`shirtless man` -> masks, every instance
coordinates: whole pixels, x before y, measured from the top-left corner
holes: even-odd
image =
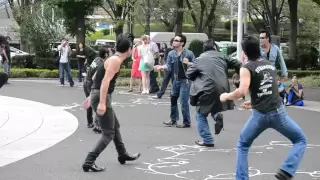
[[[137,159],[140,157],[140,153],[132,155],[128,154],[122,140],[119,128],[120,127],[119,122],[112,107],[111,96],[115,88],[116,80],[119,73],[120,67],[124,60],[128,58],[131,54],[132,40],[126,35],[119,35],[117,39],[116,46],[116,53],[112,56],[107,59],[103,64],[100,64],[93,78],[93,82],[91,90],[91,106],[96,113],[96,118],[98,119],[102,132],[102,136],[93,150],[89,152],[82,167],[85,172],[91,171],[96,172],[105,170],[105,167],[99,167],[95,165],[95,160],[102,152],[113,139],[115,146],[118,153],[118,160],[120,164],[125,164],[126,161],[132,161]]]

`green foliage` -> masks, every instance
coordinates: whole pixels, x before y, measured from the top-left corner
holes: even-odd
[[[51,48],[50,43],[58,40],[65,35],[65,31],[59,22],[52,21],[52,14],[51,7],[48,7],[47,4],[43,4],[43,11],[42,13],[40,3],[32,5],[32,14],[30,9],[16,8],[14,10],[14,14],[15,18],[19,19],[20,23],[20,29],[15,29],[15,31],[19,32],[21,36],[31,52],[35,52],[37,55],[45,57],[50,53]]]
[[[190,42],[188,49],[194,53],[195,57],[199,57],[202,52],[203,54],[203,41],[199,40],[194,40]]]
[[[103,0],[67,0],[69,1],[63,0],[46,0],[50,5],[55,6],[62,10],[62,11],[64,18],[64,24],[68,33],[72,34],[70,35],[74,35],[77,33],[78,29],[79,22],[76,20],[82,20],[86,15],[90,15],[94,13],[94,8],[103,4]],[[85,21],[85,25],[86,33],[90,32],[94,32],[94,30],[91,23],[87,21]]]
[[[87,36],[87,40],[92,41],[94,41],[98,39],[109,39],[114,40],[116,39],[115,36],[112,36],[108,34],[109,35],[104,35],[104,31],[102,30],[98,31],[97,31],[93,33],[91,33]]]
[[[225,29],[230,30],[231,28],[231,21],[229,20],[225,22],[224,25]],[[233,25],[234,31],[237,27],[237,19],[234,19],[233,21]]]
[[[110,29],[106,28],[101,30],[102,31],[104,36],[106,36],[110,34]]]

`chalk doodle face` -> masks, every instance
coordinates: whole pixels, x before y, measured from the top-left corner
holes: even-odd
[[[204,174],[201,167],[193,162],[195,159],[199,159],[202,152],[207,154],[201,157],[214,158],[209,154],[220,156],[224,154],[237,154],[237,148],[225,149],[219,149],[202,147],[194,145],[195,146],[185,145],[175,145],[171,146],[164,146],[156,147],[157,150],[164,151],[168,156],[158,159],[153,162],[144,162],[145,167],[136,167],[136,169],[144,171],[146,173],[157,175],[170,176],[171,178],[191,180],[199,180],[199,178],[194,178],[201,176],[203,180],[231,179],[234,180],[235,178],[234,168],[234,164],[230,173]],[[292,146],[291,142],[287,141],[271,141],[270,143],[265,145],[259,146],[252,146],[249,154],[263,154],[266,150],[271,151],[281,148],[291,148]],[[253,167],[249,167],[249,177],[251,178],[255,177],[258,179],[268,179],[273,177],[274,173],[266,172],[257,168]],[[296,174],[307,179],[316,179],[320,178],[320,170],[314,170],[311,172],[300,171],[298,170]],[[320,145],[307,144],[307,149],[319,149]],[[223,162],[216,162],[223,166]],[[254,165],[249,162],[251,166]],[[211,172],[216,170],[213,169]]]

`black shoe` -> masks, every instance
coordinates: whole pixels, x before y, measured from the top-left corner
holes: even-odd
[[[102,133],[101,129],[100,129],[96,127],[94,127],[93,129],[93,133],[94,132],[98,134],[101,134]]]
[[[94,127],[93,123],[89,123],[91,124],[87,124],[88,129],[89,128],[93,128]]]
[[[126,153],[126,154],[118,156],[118,160],[120,164],[125,164],[127,160],[128,161],[132,161],[137,160],[140,156],[141,154],[139,153],[132,155]]]
[[[157,88],[155,89],[150,89],[149,93],[152,94],[156,93],[161,89]]]
[[[224,126],[223,123],[223,115],[222,113],[218,113],[215,118],[214,120],[216,121],[216,122],[214,126],[215,126],[215,134],[220,134],[220,133]]]
[[[292,176],[288,173],[282,170],[279,170],[275,175],[275,177],[279,180],[291,180],[292,178]]]
[[[163,124],[169,127],[177,126],[177,122],[175,121],[171,121],[173,120],[167,122],[163,122]]]
[[[74,86],[74,82],[72,81],[70,81],[70,87],[73,87]]]
[[[92,164],[86,163],[85,162],[82,166],[84,172],[88,172],[90,170],[94,172],[100,172],[105,170],[107,168],[103,167],[99,167],[94,163]]]
[[[209,147],[214,147],[214,144],[205,144],[204,142],[200,141],[195,141],[196,144],[200,146]]]
[[[175,127],[180,128],[190,128],[192,126],[189,124],[184,124],[182,125],[178,125]]]

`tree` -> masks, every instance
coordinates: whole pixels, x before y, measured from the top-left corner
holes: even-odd
[[[248,14],[250,19],[254,24],[254,25],[258,32],[262,27],[260,27],[259,20],[262,18],[266,27],[268,28],[271,34],[276,35],[279,33],[280,27],[280,21],[285,17],[282,12],[283,12],[283,8],[285,4],[285,0],[252,0],[250,1],[249,2],[249,9]]]
[[[32,4],[31,1],[32,0],[18,0],[16,1],[12,0],[8,0],[9,4],[13,12],[13,15],[16,21],[20,28],[19,29],[21,35],[24,30],[25,32],[26,23],[28,22],[26,16],[27,18],[27,15],[31,14],[30,8]],[[22,36],[21,37],[21,48],[22,50],[27,52],[29,51],[28,42],[26,38]]]
[[[49,4],[53,5],[61,9],[64,17],[64,24],[67,28],[67,32],[71,34],[72,35],[76,35],[76,38],[77,44],[81,42],[84,43],[85,41],[86,31],[87,33],[88,28],[86,25],[86,15],[90,15],[94,12],[94,8],[98,6],[102,5],[102,0],[67,0],[69,1],[61,0],[46,0]],[[93,29],[88,29],[91,30]]]
[[[130,11],[134,6],[136,2],[137,1],[129,0],[105,0],[103,4],[101,6],[107,13],[109,15],[115,26],[114,28],[115,30],[116,36],[117,36],[122,33],[123,33],[123,29],[124,25],[126,22],[126,18],[130,12]]]
[[[196,32],[204,32],[207,27],[208,29],[208,30],[212,32],[213,28],[213,22],[215,19],[215,12],[218,2],[218,0],[185,0],[187,6],[189,11],[190,11],[192,19],[193,19],[196,30]],[[208,34],[211,35],[211,33]],[[200,12],[198,13],[195,12]]]
[[[177,1],[171,0],[159,0],[155,1],[155,7],[153,13],[154,18],[163,24],[168,32],[173,32],[175,27],[177,10],[178,10],[177,5]]]
[[[52,8],[46,4],[37,3],[32,5],[32,13],[18,14],[16,11],[16,16],[20,18],[20,24],[23,24],[23,29],[21,25],[20,28],[15,30],[20,32],[21,37],[23,37],[27,44],[24,44],[39,57],[47,57],[52,55],[51,50],[50,43],[56,42],[58,40],[62,37],[66,35],[65,29],[63,26],[61,21],[53,21],[52,16]],[[56,15],[59,19],[59,10],[55,9]]]
[[[185,0],[176,0],[176,4],[177,8],[176,15],[175,30],[175,34],[177,35],[178,34],[182,34],[183,20],[184,12],[184,8],[183,1]]]
[[[298,22],[298,0],[288,0],[290,16],[290,39],[289,43],[290,51],[289,53],[290,59],[294,60],[296,59],[297,49],[297,40]],[[311,0],[315,3],[319,5],[320,5],[320,0]]]

